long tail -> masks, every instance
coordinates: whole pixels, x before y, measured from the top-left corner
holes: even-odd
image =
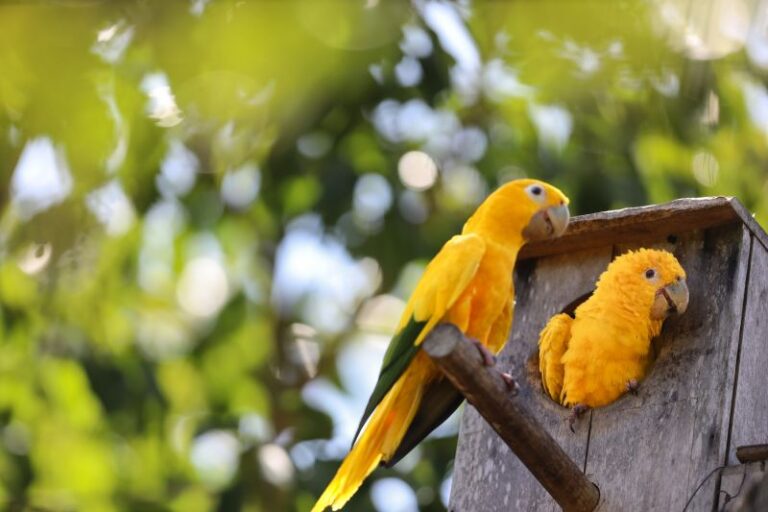
[[[313,508],[311,512],[323,512],[329,505],[334,511],[342,508],[358,489],[366,477],[383,461],[387,461],[395,452],[407,430],[420,404],[430,368],[429,362],[423,353],[419,353],[410,366],[388,393],[373,413],[364,431]]]

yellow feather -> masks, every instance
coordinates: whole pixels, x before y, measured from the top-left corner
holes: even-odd
[[[651,311],[657,292],[665,286],[685,278],[685,272],[673,255],[665,251],[642,249],[621,256],[611,263],[598,280],[595,291],[589,299],[577,308],[573,320],[562,314],[554,316],[541,333],[539,354],[542,379],[545,389],[550,396],[567,406],[580,404],[592,407],[604,406],[616,400],[627,390],[627,383],[632,380],[639,382],[646,375],[651,339],[660,333],[663,320],[652,319]],[[654,269],[653,279],[646,276],[646,271]]]
[[[335,477],[327,487],[311,511],[320,512],[329,506],[334,510],[340,509],[358,489],[364,480],[381,462],[389,459],[397,448],[420,404],[424,388],[423,383],[437,376],[438,371],[424,353],[420,352],[406,371],[389,392],[374,412],[367,427],[338,470]]]
[[[456,235],[449,240],[427,266],[424,273],[406,306],[397,330],[402,330],[412,317],[419,321],[423,321],[435,316],[440,317],[455,301],[458,296],[465,288],[474,275],[485,251],[485,243],[482,237],[475,234]]]
[[[461,234],[448,241],[428,265],[407,304],[397,330],[401,332],[413,320],[426,323],[412,342],[418,346],[434,326],[441,322],[453,322],[469,337],[477,340],[496,352],[501,349],[508,336],[514,301],[512,274],[517,254],[525,241],[523,232],[537,213],[553,206],[561,213],[568,200],[559,190],[545,183],[532,180],[517,180],[506,184],[490,195],[467,222]],[[311,511],[319,512],[330,506],[335,510],[343,507],[377,465],[390,460],[396,452],[420,406],[425,391],[432,382],[440,377],[439,371],[422,351],[418,353],[375,409],[358,440]],[[528,190],[537,186],[537,194],[531,195]]]
[[[562,390],[564,373],[561,359],[567,348],[573,319],[568,314],[559,314],[552,317],[540,334],[539,345],[539,366],[542,378],[542,384],[546,393],[555,400],[559,400]]]

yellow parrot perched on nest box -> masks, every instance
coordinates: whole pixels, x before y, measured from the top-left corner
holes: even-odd
[[[490,352],[498,353],[506,342],[511,324],[514,299],[512,273],[519,250],[527,241],[544,239],[562,235],[569,220],[568,199],[559,189],[540,181],[525,179],[510,182],[500,187],[483,202],[465,224],[461,233],[447,242],[428,265],[407,304],[399,325],[385,355],[379,378],[358,427],[358,439],[312,510],[318,512],[329,506],[335,511],[344,506],[366,478],[380,463],[392,466],[458,407],[462,398],[419,347],[428,333],[440,322],[452,322],[468,337],[476,341],[488,364],[493,364]]]

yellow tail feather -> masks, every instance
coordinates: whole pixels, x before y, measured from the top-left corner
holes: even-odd
[[[421,401],[424,387],[432,370],[430,362],[423,353],[419,353],[406,371],[394,385],[373,413],[366,427],[356,443],[339,468],[336,474],[314,506],[311,512],[321,512],[330,506],[334,511],[342,508],[358,489],[366,477],[383,461],[389,460],[396,450],[411,423]]]
[[[568,342],[570,338],[570,331],[573,320],[569,315],[562,313],[552,317],[541,332],[539,342],[539,366],[544,390],[552,399],[561,403],[563,401],[561,396],[564,379],[564,368],[561,360],[568,347]]]

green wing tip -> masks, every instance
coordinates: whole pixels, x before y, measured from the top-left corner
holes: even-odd
[[[378,380],[370,397],[352,441],[353,447],[367,420],[384,397],[394,384],[398,380],[415,356],[420,347],[413,344],[428,321],[417,321],[411,318],[404,328],[392,338],[383,360]]]

